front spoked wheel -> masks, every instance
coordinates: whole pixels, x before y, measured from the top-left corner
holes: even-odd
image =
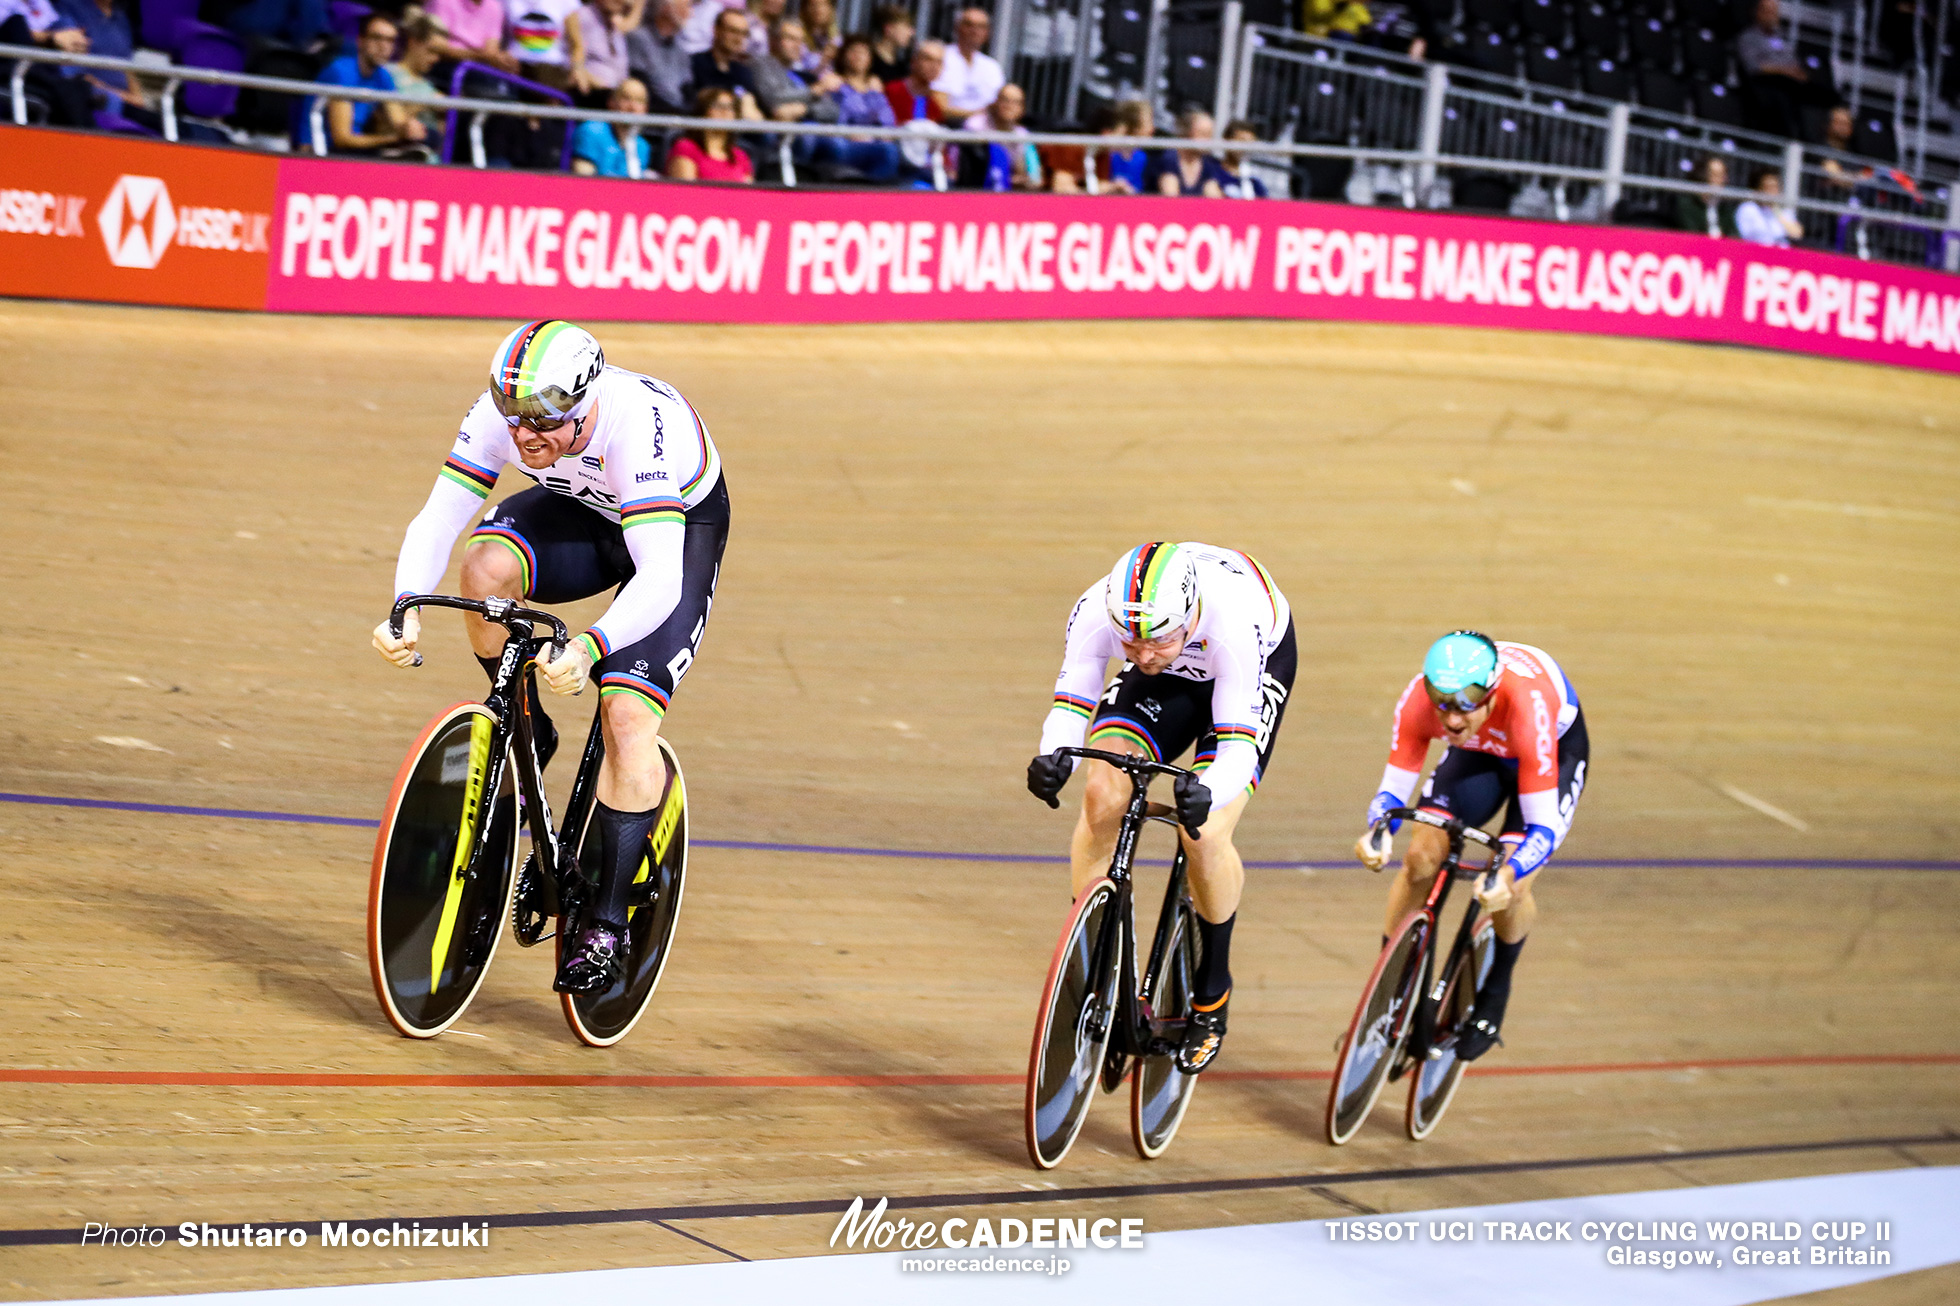
[[[1035,1025],[1028,1072],[1025,1103],[1026,1140],[1031,1161],[1040,1169],[1053,1168],[1064,1159],[1079,1133],[1093,1099],[1116,1017],[1117,989],[1122,960],[1115,884],[1103,877],[1086,888],[1071,911],[1052,959]]]
[[[1152,1160],[1162,1154],[1177,1133],[1198,1081],[1198,1076],[1178,1071],[1174,1049],[1159,1054],[1139,1056],[1132,1080],[1131,1121],[1133,1144],[1141,1157]],[[1160,1020],[1188,1020],[1198,963],[1196,919],[1188,902],[1180,902],[1168,944],[1151,987],[1151,1009]]]
[[[578,1039],[589,1046],[608,1047],[623,1039],[645,1012],[668,962],[683,895],[688,846],[685,782],[673,748],[663,736],[657,741],[666,765],[668,777],[655,824],[628,897],[627,952],[624,973],[608,990],[593,994],[560,994],[566,1021]],[[601,841],[590,809],[582,825],[578,871],[595,886],[601,873]],[[574,941],[561,925],[558,947],[559,961]]]
[[[1475,933],[1470,953],[1460,960],[1445,989],[1436,1015],[1436,1030],[1430,1055],[1420,1063],[1411,1081],[1405,1116],[1405,1129],[1411,1140],[1425,1140],[1434,1130],[1453,1099],[1467,1065],[1456,1056],[1456,1035],[1470,1017],[1478,990],[1494,959],[1494,927],[1487,918]]]
[[[459,703],[437,715],[411,750],[399,771],[380,825],[373,862],[368,909],[369,961],[376,994],[390,1023],[404,1036],[427,1039],[444,1031],[464,1013],[477,992],[493,959],[515,879],[516,807],[508,749],[499,792],[491,799],[484,794],[496,721],[481,703]],[[468,864],[482,821],[491,822],[488,844],[474,872]]]
[[[1372,1110],[1409,1035],[1409,1007],[1418,994],[1420,963],[1430,930],[1428,917],[1418,911],[1407,917],[1376,963],[1342,1044],[1333,1075],[1326,1112],[1326,1130],[1329,1143],[1340,1146],[1353,1137]]]

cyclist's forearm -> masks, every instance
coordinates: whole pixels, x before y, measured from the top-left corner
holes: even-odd
[[[1087,711],[1079,711],[1072,705],[1064,705],[1058,701],[1044,722],[1038,753],[1045,756],[1062,747],[1082,747],[1086,736],[1089,719]]]
[[[1219,808],[1234,800],[1253,783],[1257,775],[1259,754],[1253,739],[1248,736],[1243,738],[1221,739],[1214,761],[1202,774],[1203,783],[1211,791],[1214,808]]]
[[[598,621],[588,631],[596,658],[638,641],[660,627],[672,614],[681,596],[685,527],[679,520],[627,526],[626,538],[636,571]]]
[[[1408,805],[1416,790],[1420,777],[1420,772],[1406,769],[1391,763],[1385,767],[1379,786],[1377,798],[1393,798],[1393,803],[1370,804],[1370,821],[1375,818],[1377,804],[1383,808]]]
[[[449,556],[458,535],[482,505],[483,496],[452,481],[445,476],[438,479],[425,506],[407,528],[399,555],[395,577],[395,595],[432,592],[440,582],[447,568]]]

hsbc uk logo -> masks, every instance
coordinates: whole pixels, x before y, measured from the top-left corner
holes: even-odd
[[[204,250],[234,252],[263,252],[269,248],[270,214],[225,208],[177,204],[162,178],[125,174],[117,179],[96,215],[110,262],[116,267],[144,270],[155,269],[172,244]]]
[[[98,222],[111,263],[119,268],[154,269],[177,232],[177,215],[163,179],[125,174],[118,178],[98,214]]]

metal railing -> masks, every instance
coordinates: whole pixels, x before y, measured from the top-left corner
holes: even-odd
[[[817,136],[931,142],[931,178],[936,189],[947,189],[943,147],[973,143],[1080,147],[1092,173],[1100,151],[1144,149],[1243,154],[1291,170],[1315,160],[1338,160],[1388,169],[1408,179],[1397,197],[1407,207],[1437,206],[1439,184],[1454,178],[1489,175],[1515,180],[1521,189],[1563,188],[1566,194],[1599,192],[1589,211],[1569,204],[1559,218],[1606,217],[1629,187],[1664,196],[1695,193],[1719,202],[1759,199],[1755,192],[1735,186],[1712,189],[1658,166],[1651,175],[1628,170],[1633,134],[1628,105],[1611,105],[1602,137],[1584,138],[1564,125],[1571,110],[1550,105],[1503,103],[1501,111],[1513,115],[1513,132],[1498,123],[1488,139],[1469,128],[1452,136],[1447,112],[1454,94],[1459,117],[1490,99],[1484,92],[1452,88],[1448,69],[1426,65],[1413,148],[1404,132],[1388,144],[1279,139],[1255,143],[1088,135],[1082,133],[966,131],[914,124],[899,128],[692,118],[675,115],[643,115],[447,95],[423,96],[197,68],[172,67],[166,89],[192,81],[315,98],[312,114],[322,115],[327,99],[399,104],[418,111],[622,124],[644,131],[708,130],[774,142],[786,187],[797,183],[791,148],[796,139]],[[1785,155],[1784,176],[1798,179],[1783,202],[1811,229],[1830,230],[1834,244],[1860,256],[1960,269],[1960,228],[1948,191],[1911,201],[1913,210],[1881,201],[1886,192],[1879,173],[1856,175],[1849,186]],[[127,61],[32,47],[0,46],[0,60],[16,60],[11,81],[15,122],[25,124],[24,70],[36,62],[155,76],[156,68]],[[1519,139],[1561,141],[1573,154],[1601,144],[1605,155],[1596,163],[1538,156],[1549,153],[1507,143]],[[175,140],[176,119],[164,114],[165,136]],[[1549,134],[1544,121],[1554,121],[1566,135]],[[315,134],[316,149],[327,142],[323,131]],[[1849,161],[1864,170],[1875,161]],[[1248,95],[1256,76],[1241,83]],[[1893,183],[1903,202],[1911,196]]]

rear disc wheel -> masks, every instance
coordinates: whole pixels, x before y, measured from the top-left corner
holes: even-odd
[[[449,1028],[469,1007],[493,960],[515,881],[517,807],[508,752],[500,792],[487,802],[483,792],[496,718],[480,703],[458,703],[438,714],[411,750],[397,775],[377,836],[368,903],[369,961],[374,990],[390,1023],[405,1037],[431,1038]],[[481,821],[491,821],[490,840],[474,873],[467,864]]]
[[[1494,958],[1494,928],[1487,918],[1475,933],[1470,954],[1460,960],[1443,994],[1436,1019],[1435,1054],[1421,1062],[1411,1080],[1404,1127],[1410,1140],[1421,1141],[1433,1132],[1450,1104],[1468,1065],[1455,1055],[1456,1037],[1474,1010],[1476,993]]]
[[[1115,911],[1117,888],[1106,878],[1098,878],[1076,899],[1058,943],[1044,987],[1033,1036],[1025,1100],[1025,1127],[1029,1158],[1038,1169],[1059,1166],[1077,1138],[1095,1093],[1113,1027],[1121,956]],[[1099,967],[1094,955],[1103,933],[1111,935]]]
[[[1198,1082],[1198,1076],[1178,1071],[1175,1051],[1163,1054],[1138,1057],[1132,1081],[1131,1110],[1132,1141],[1140,1157],[1153,1160],[1164,1152],[1176,1134]],[[1189,1020],[1198,962],[1197,924],[1189,903],[1180,903],[1172,934],[1151,988],[1151,1009],[1161,1019]]]
[[[646,1011],[669,958],[683,894],[688,845],[685,781],[673,748],[663,736],[657,739],[668,775],[656,822],[629,893],[625,964],[622,975],[610,988],[595,994],[560,994],[561,1006],[573,1034],[586,1046],[609,1047],[623,1039]],[[601,873],[601,845],[592,808],[587,811],[577,852],[579,873],[595,886]],[[559,963],[574,940],[562,926],[558,938]]]

